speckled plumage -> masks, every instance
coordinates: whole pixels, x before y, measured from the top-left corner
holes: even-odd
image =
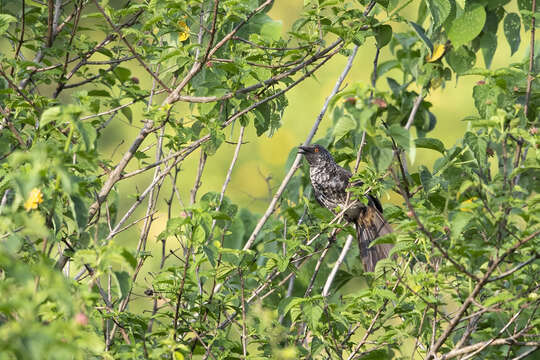
[[[299,152],[304,155],[310,166],[310,178],[313,188],[315,197],[319,204],[336,213],[336,209],[345,206],[347,199],[347,189],[352,174],[337,164],[329,152],[323,147],[319,145],[299,147]],[[380,202],[374,196],[368,195],[368,204],[358,203],[346,211],[344,216],[347,221],[354,223],[357,233],[357,238],[365,271],[373,271],[377,262],[381,259],[387,257],[392,245],[388,244],[381,244],[369,247],[370,242],[378,237],[393,231],[382,215],[382,208]]]

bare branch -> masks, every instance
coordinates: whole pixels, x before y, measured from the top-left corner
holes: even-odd
[[[524,110],[525,118],[528,114],[529,102],[531,93],[532,81],[534,80],[533,71],[534,67],[535,45],[535,26],[536,18],[535,14],[536,10],[536,0],[532,0],[532,8],[531,10],[533,15],[531,21],[531,33],[529,55],[529,66],[527,78],[527,84],[525,101]]]
[[[334,280],[339,268],[344,261],[354,239],[352,235],[348,235],[348,236],[339,256],[330,273],[323,288],[322,295],[324,297],[328,296],[331,286]]]
[[[204,169],[206,164],[207,156],[206,152],[202,149],[201,152],[197,173],[193,187],[190,193],[191,194],[190,199],[190,203],[191,205],[195,204],[197,192],[201,185],[201,180]]]
[[[415,101],[407,122],[405,126],[403,127],[408,130],[409,130],[413,123],[417,112],[421,103],[422,103],[423,97],[422,92],[423,90],[421,89],[419,94],[415,100]]]

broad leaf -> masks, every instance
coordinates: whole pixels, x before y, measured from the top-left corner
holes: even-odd
[[[521,40],[520,36],[521,24],[520,16],[515,13],[510,13],[505,16],[504,22],[504,34],[507,41],[510,47],[511,56],[516,52],[519,47]]]
[[[483,29],[486,19],[486,11],[480,4],[474,4],[469,7],[467,7],[463,13],[451,22],[447,31],[448,36],[451,41],[453,46],[457,48],[469,42],[477,37]]]

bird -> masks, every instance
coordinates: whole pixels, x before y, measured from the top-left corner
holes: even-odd
[[[361,181],[350,183],[352,173],[337,164],[331,154],[322,145],[316,145],[298,146],[298,153],[303,155],[309,165],[309,174],[315,198],[319,204],[336,214],[346,207],[347,200],[347,187],[363,185]],[[367,193],[367,205],[358,200],[344,212],[344,218],[355,226],[361,259],[366,272],[374,272],[377,261],[388,257],[393,244],[379,244],[369,247],[370,243],[377,238],[387,234],[393,232],[391,225],[385,220],[381,203],[376,197]]]

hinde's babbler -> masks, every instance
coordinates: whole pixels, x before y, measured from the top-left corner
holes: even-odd
[[[316,200],[323,206],[335,213],[337,210],[345,208],[347,201],[347,190],[352,173],[337,164],[330,153],[321,145],[299,146],[299,153],[303,154],[310,166],[310,178]],[[392,228],[382,215],[382,206],[378,199],[368,193],[367,197],[368,201],[367,205],[358,201],[344,212],[344,218],[355,225],[360,252],[365,271],[372,272],[376,264],[379,260],[388,257],[392,244],[378,244],[369,248],[370,242],[379,237],[392,232]],[[351,185],[361,185],[360,181]]]

